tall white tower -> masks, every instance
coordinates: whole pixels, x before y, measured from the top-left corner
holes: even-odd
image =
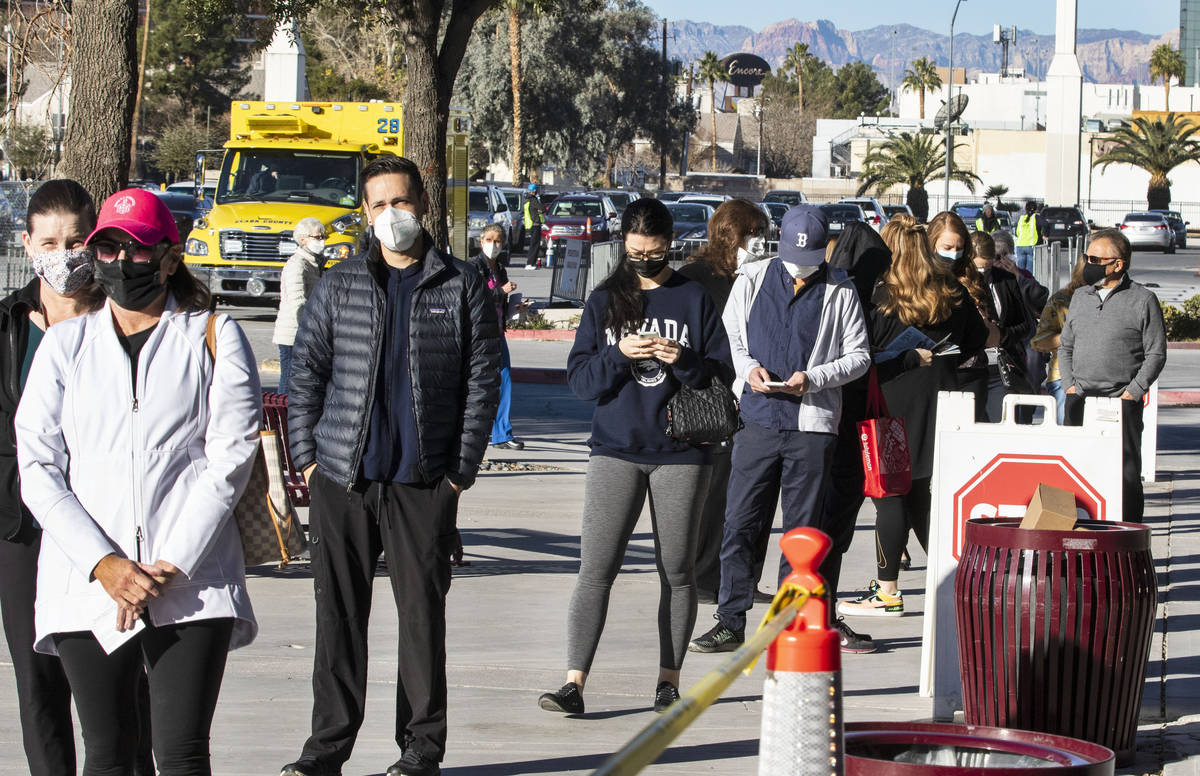
[[[298,25],[294,19],[279,24],[269,45],[264,53],[264,91],[263,98],[268,101],[292,102],[309,98],[305,71],[305,52],[299,36]]]
[[[1082,74],[1076,52],[1077,0],[1057,0],[1055,54],[1047,74],[1046,194],[1045,203],[1052,206],[1077,204],[1079,199],[1081,144]]]

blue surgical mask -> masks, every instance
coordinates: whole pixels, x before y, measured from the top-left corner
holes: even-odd
[[[937,250],[937,255],[944,260],[950,263],[956,261],[962,257],[963,253],[962,248],[954,251],[942,250]]]

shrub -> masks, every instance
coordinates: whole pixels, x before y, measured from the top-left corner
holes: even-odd
[[[1169,304],[1160,303],[1162,308],[1167,337],[1168,341],[1194,340],[1200,338],[1200,295],[1195,295],[1184,302],[1182,309]]]

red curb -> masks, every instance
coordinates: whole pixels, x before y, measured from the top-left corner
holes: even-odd
[[[1172,341],[1167,344],[1168,349],[1193,350],[1200,349],[1200,341]]]
[[[575,338],[575,330],[563,329],[548,329],[544,330],[524,329],[511,329],[505,331],[506,339],[540,340],[549,341],[573,341]]]
[[[1192,390],[1160,390],[1158,395],[1160,406],[1166,406],[1189,407],[1200,406],[1200,391]]]
[[[566,369],[546,368],[527,368],[515,367],[510,370],[510,375],[513,382],[546,385],[567,385]]]

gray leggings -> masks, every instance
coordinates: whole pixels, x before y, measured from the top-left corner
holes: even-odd
[[[609,595],[648,493],[660,587],[658,621],[661,668],[679,670],[695,622],[697,602],[693,573],[698,524],[711,467],[707,465],[658,465],[633,463],[606,456],[594,456],[589,460],[581,534],[581,566],[568,611],[568,669],[589,672],[606,619]]]

